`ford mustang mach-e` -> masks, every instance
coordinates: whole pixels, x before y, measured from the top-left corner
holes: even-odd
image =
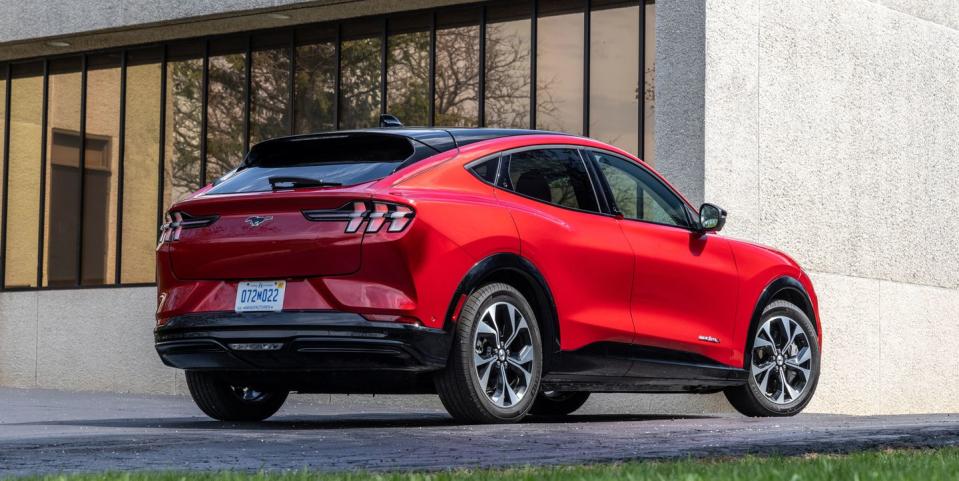
[[[185,370],[191,396],[206,414],[220,420],[263,420],[277,412],[290,391],[313,393],[437,393],[452,416],[466,422],[513,422],[530,415],[572,414],[593,392],[723,392],[737,410],[751,416],[789,416],[803,409],[814,394],[819,376],[821,331],[816,296],[808,276],[790,257],[776,250],[716,234],[724,227],[726,212],[712,203],[695,208],[648,164],[620,149],[588,138],[539,131],[482,129],[419,129],[393,127],[277,138],[256,145],[238,168],[169,209],[157,250],[158,294],[156,349],[165,364]]]

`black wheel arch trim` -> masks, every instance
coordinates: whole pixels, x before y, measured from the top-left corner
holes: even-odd
[[[549,340],[548,344],[544,342],[544,368],[552,354],[560,351],[560,335],[559,322],[554,298],[544,275],[531,261],[515,253],[497,253],[484,258],[473,265],[460,282],[452,298],[447,311],[444,324],[444,330],[451,331],[454,324],[453,317],[458,306],[461,296],[467,296],[480,287],[489,279],[500,273],[519,274],[533,287],[537,299],[530,301],[535,301],[541,312],[536,313],[541,319],[545,313],[547,318],[539,320],[544,340]]]
[[[782,299],[781,294],[786,293],[792,294],[791,298],[784,299],[791,302],[795,299],[801,301],[797,305],[810,320],[818,336],[819,327],[810,296],[799,280],[786,274],[772,280],[764,289],[756,302],[747,334],[744,356],[744,367],[748,366],[753,340],[751,334],[757,327],[767,305],[776,299]]]

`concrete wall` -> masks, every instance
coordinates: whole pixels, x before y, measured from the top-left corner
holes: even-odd
[[[188,395],[182,372],[162,365],[153,347],[155,288],[144,287],[0,293],[0,386],[9,387]],[[596,395],[583,409],[584,413],[655,413],[713,412],[728,408],[722,396],[644,395]],[[315,402],[345,405],[367,405],[443,409],[437,396],[410,396],[310,395],[310,399]]]
[[[676,51],[686,52],[685,67],[703,63],[701,75],[660,69],[657,80],[657,98],[692,96],[691,105],[702,104],[703,129],[684,138],[667,125],[682,125],[684,112],[657,104],[658,142],[659,157],[679,160],[694,145],[703,145],[703,177],[683,179],[684,185],[700,183],[705,198],[730,210],[726,234],[782,248],[811,272],[820,295],[824,338],[823,377],[811,410],[854,413],[959,411],[959,390],[949,379],[959,373],[959,359],[947,347],[959,334],[955,314],[959,296],[959,228],[957,187],[959,180],[959,8],[955,2],[723,0],[660,1],[656,12],[659,25],[675,24],[673,17],[689,20],[691,11],[703,8],[703,23],[687,22],[665,36],[691,45],[663,47],[656,53],[659,65]],[[660,169],[683,172],[684,167],[668,167],[661,162]]]

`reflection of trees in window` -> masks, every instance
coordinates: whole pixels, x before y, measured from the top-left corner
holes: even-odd
[[[491,127],[528,128],[530,121],[530,58],[531,54],[530,19],[498,23],[491,23],[487,26],[486,65],[486,124]]]
[[[209,81],[207,123],[207,182],[214,180],[235,167],[242,161],[244,128],[243,123],[245,104],[244,94],[245,90],[245,54],[229,54],[209,57]]]
[[[422,31],[391,35],[389,39],[387,112],[396,116],[406,125],[429,125],[429,50],[430,32]]]
[[[636,95],[640,82],[639,49],[640,45],[639,2],[617,0],[604,2],[594,1],[590,19],[590,125],[589,136],[638,154],[639,100]]]
[[[251,62],[251,99],[250,126],[251,144],[275,137],[288,135],[290,130],[289,107],[289,73],[290,61],[288,49],[273,49],[252,52]]]
[[[540,2],[540,14],[537,27],[537,128],[561,131],[576,134],[582,133],[583,125],[583,97],[584,85],[582,72],[584,68],[584,13],[585,3],[581,0],[555,0],[548,2]],[[540,101],[540,97],[550,99],[544,104]],[[541,104],[548,108],[541,109]]]
[[[465,26],[438,30],[436,34],[436,70],[435,123],[441,126],[477,126],[479,122],[478,113],[479,91],[479,26]]]
[[[381,44],[379,38],[364,38],[342,42],[341,57],[340,128],[346,129],[372,127],[378,125],[378,115],[380,111],[380,54]]]
[[[167,141],[165,173],[165,190],[168,205],[174,203],[200,187],[200,127],[202,116],[201,92],[202,88],[202,62],[199,58],[168,63],[167,97],[168,111],[166,116],[167,126]]]
[[[295,124],[297,133],[305,133],[329,130],[334,128],[334,104],[336,100],[334,88],[335,82],[335,45],[331,43],[318,43],[296,47],[295,98]]]

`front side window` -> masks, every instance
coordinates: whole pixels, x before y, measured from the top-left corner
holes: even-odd
[[[597,200],[584,163],[576,149],[543,149],[518,152],[509,155],[509,180],[511,189],[519,194],[563,207],[588,211],[598,212]]]
[[[635,163],[616,156],[590,150],[588,154],[595,161],[606,180],[617,208],[626,218],[682,227],[690,227],[684,203],[665,185],[649,172]]]

